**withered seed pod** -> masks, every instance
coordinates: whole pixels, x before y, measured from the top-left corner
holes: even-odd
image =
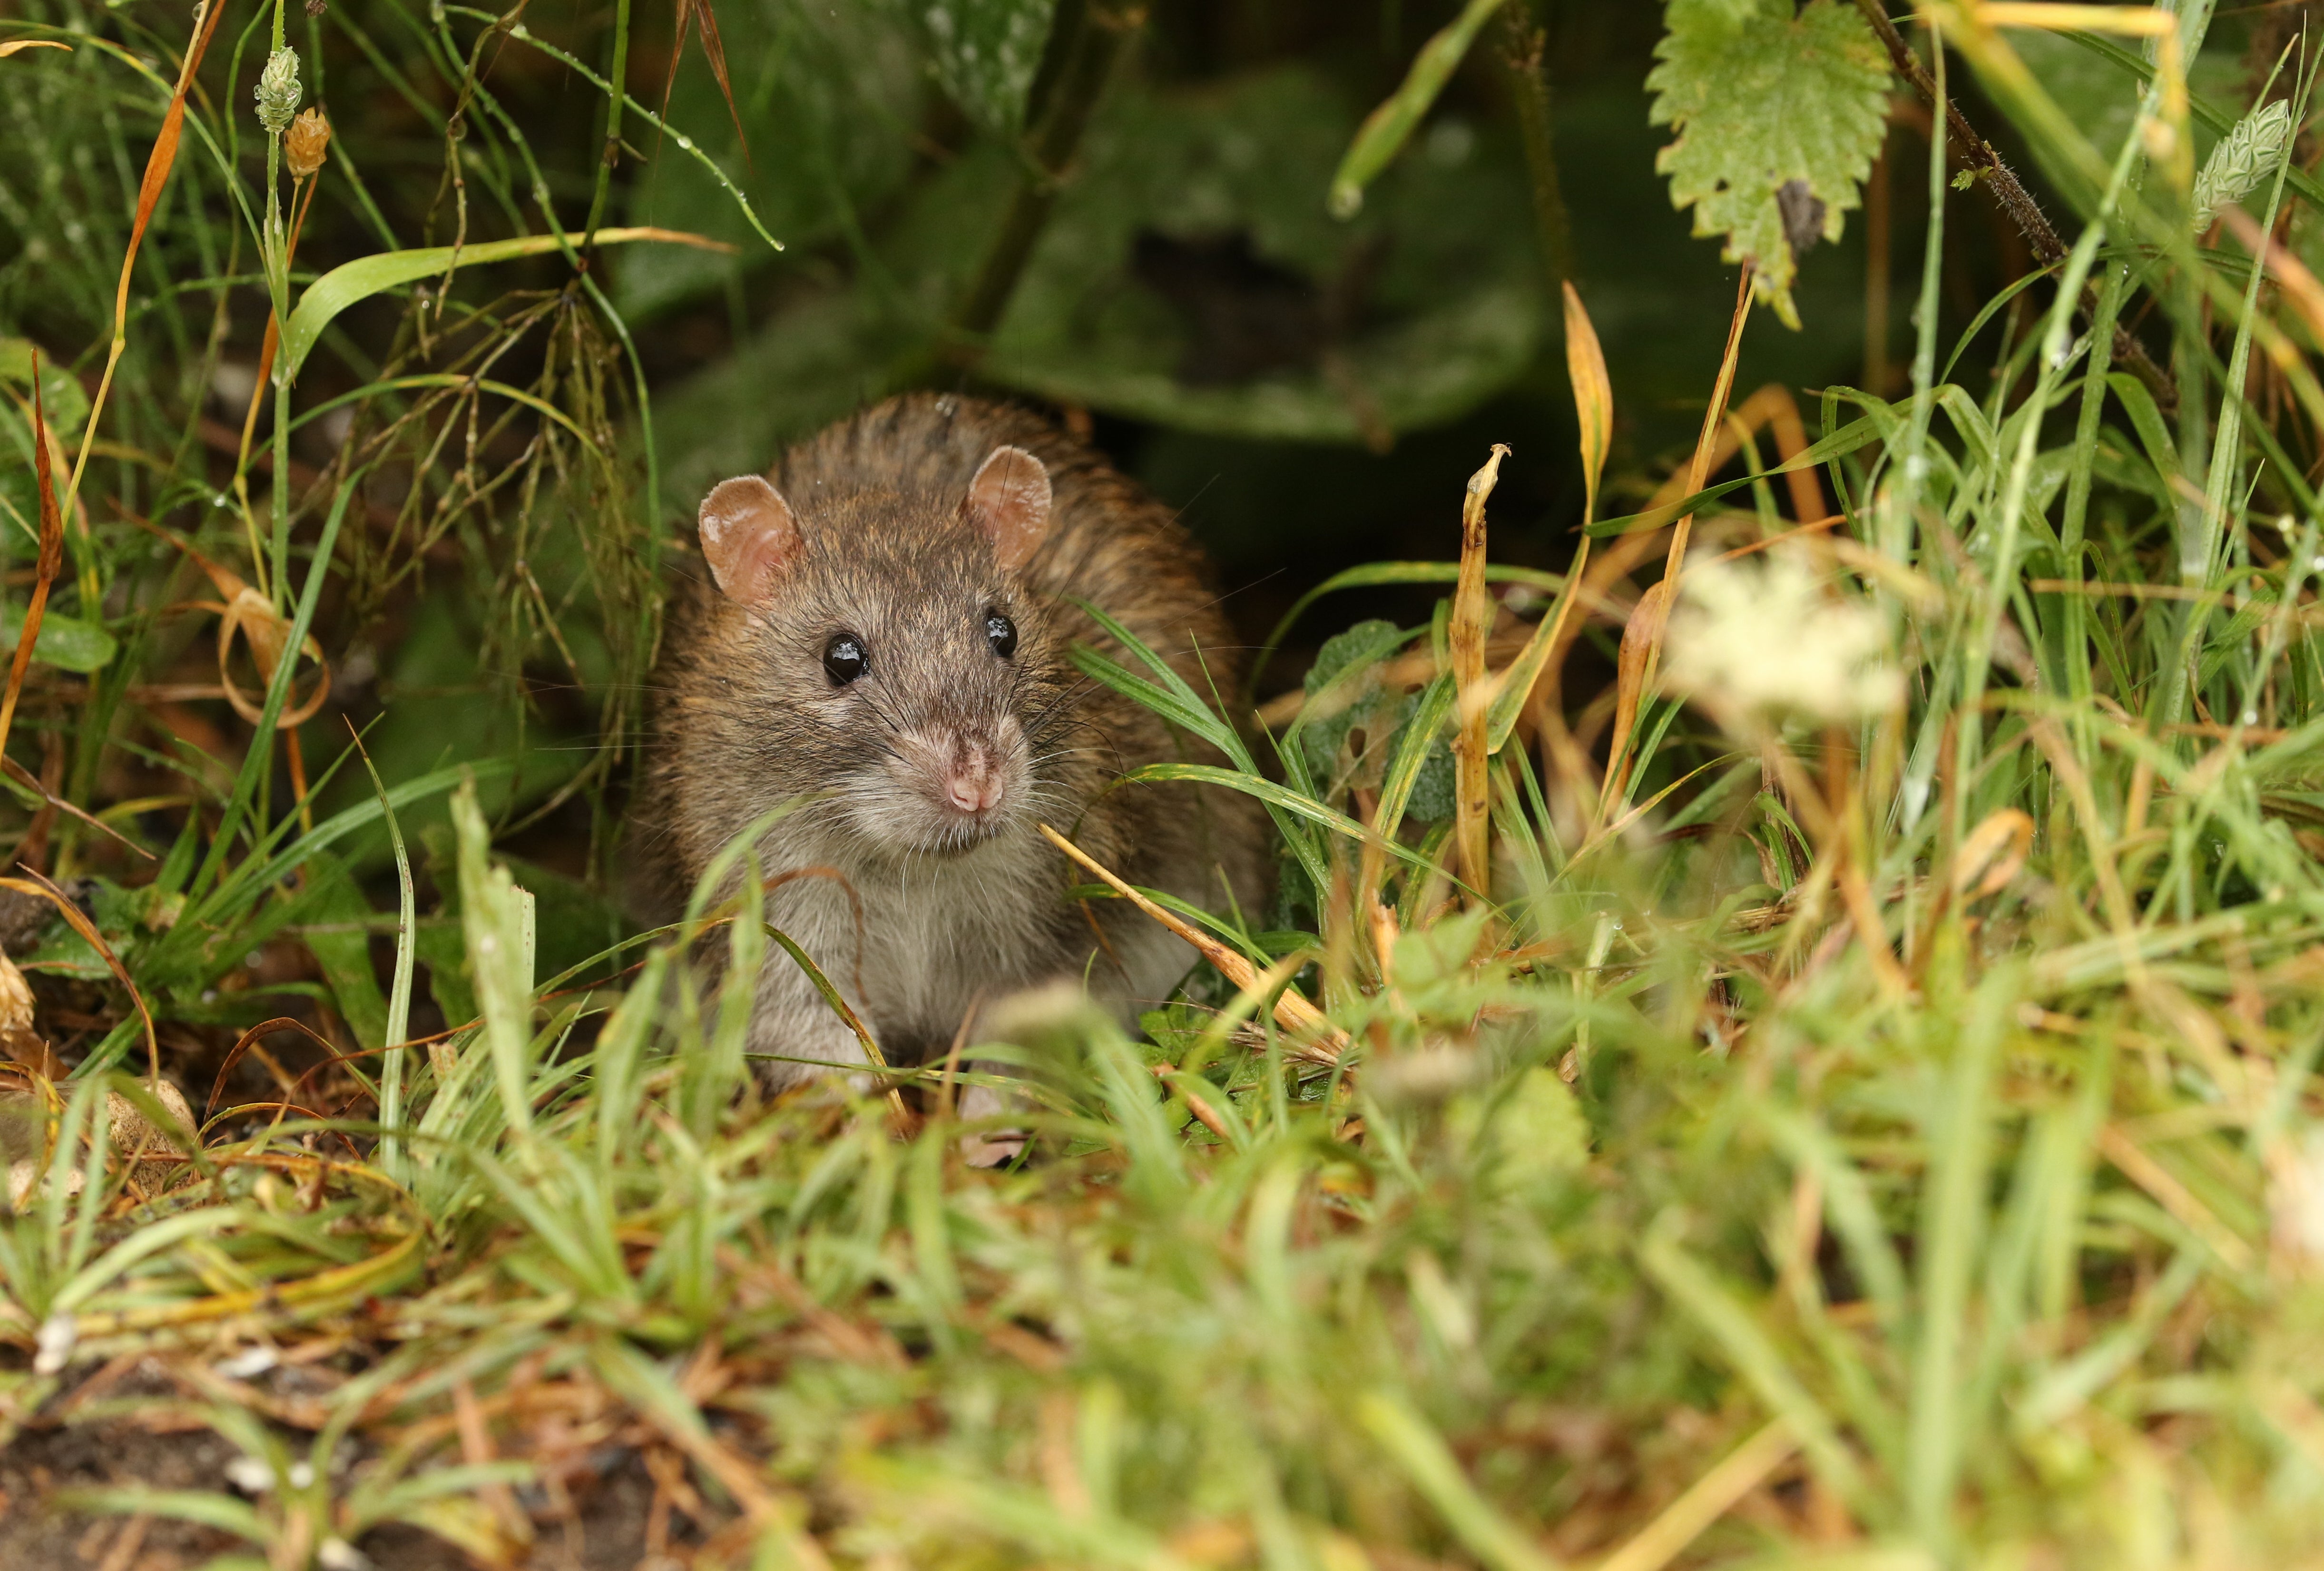
[[[312,177],[324,164],[332,134],[330,124],[319,106],[309,106],[296,116],[284,134],[282,145],[285,162],[293,179],[303,180]]]

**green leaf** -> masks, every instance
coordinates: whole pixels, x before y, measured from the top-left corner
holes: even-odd
[[[1648,86],[1656,95],[1649,119],[1677,129],[1678,139],[1657,154],[1657,171],[1669,176],[1674,206],[1694,208],[1694,234],[1726,236],[1725,260],[1756,263],[1755,291],[1789,327],[1800,326],[1790,291],[1796,264],[1776,192],[1797,180],[1821,207],[1821,239],[1836,240],[1886,135],[1890,64],[1863,15],[1843,0],[1813,0],[1794,16],[1790,0],[1670,0]]]
[[[118,650],[116,640],[101,626],[52,611],[45,611],[34,644],[34,658],[56,669],[80,673],[95,672],[110,664]],[[21,636],[24,610],[12,606],[0,610],[0,643],[13,650]]]
[[[1435,1430],[1401,1398],[1384,1390],[1364,1393],[1357,1404],[1357,1416],[1363,1428],[1394,1462],[1405,1477],[1436,1511],[1466,1549],[1494,1571],[1551,1571],[1556,1563],[1536,1546],[1524,1529],[1508,1520],[1471,1483],[1454,1455]]]
[[[455,266],[471,266],[549,254],[581,243],[586,236],[535,235],[458,247],[429,247],[381,253],[331,269],[309,285],[293,309],[281,337],[281,376],[293,379],[327,325],[346,308],[383,291],[446,273]],[[598,229],[594,239],[599,245],[650,239],[703,245],[697,238],[670,231],[639,228]]]
[[[493,1064],[508,1124],[520,1132],[531,1128],[530,1084],[533,970],[533,918],[531,896],[517,887],[506,867],[491,862],[489,833],[473,781],[465,781],[451,798],[452,813],[458,843],[458,875],[470,971],[484,1021],[484,1039]]]
[[[1360,128],[1332,181],[1328,199],[1330,209],[1337,217],[1352,217],[1362,207],[1364,189],[1402,148],[1472,44],[1483,23],[1499,9],[1504,0],[1470,0],[1460,14],[1423,46],[1397,92],[1369,115]]]
[[[88,1513],[157,1516],[197,1523],[263,1543],[271,1537],[268,1527],[253,1506],[230,1495],[207,1491],[152,1489],[142,1486],[60,1490],[54,1498],[60,1508]]]
[[[364,1049],[381,1048],[401,1039],[389,1036],[387,1002],[381,991],[370,959],[372,907],[339,859],[324,853],[309,859],[311,924],[300,933],[325,975],[341,1016]]]
[[[925,29],[934,59],[936,75],[950,97],[982,128],[999,135],[1013,135],[1024,126],[1028,94],[1040,64],[1056,8],[1056,0],[915,0],[910,7]]]
[[[61,440],[77,435],[89,408],[88,393],[69,368],[58,365],[52,357],[43,355],[40,360],[40,378],[43,417],[52,432]],[[30,402],[35,346],[27,339],[0,336],[0,388]]]
[[[1361,622],[1323,641],[1305,676],[1303,688],[1310,696],[1319,692],[1342,673],[1371,663],[1386,656],[1405,640],[1404,631],[1392,622],[1376,619]]]

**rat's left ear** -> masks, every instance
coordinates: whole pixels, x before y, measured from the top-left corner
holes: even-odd
[[[1052,505],[1052,488],[1045,466],[1030,453],[1012,445],[996,448],[980,466],[962,506],[962,513],[993,542],[1000,565],[1008,571],[1021,568],[1030,558],[1047,532]]]

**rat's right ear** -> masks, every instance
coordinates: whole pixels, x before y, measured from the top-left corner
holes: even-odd
[[[1001,446],[986,457],[976,472],[962,507],[963,514],[992,541],[1000,565],[1011,572],[1022,568],[1039,546],[1048,525],[1053,504],[1052,486],[1046,467],[1032,453],[1013,446]]]
[[[713,489],[701,504],[697,521],[702,549],[718,587],[727,597],[747,607],[761,607],[770,600],[782,574],[801,552],[803,542],[793,513],[780,493],[763,476],[749,476],[724,480]]]

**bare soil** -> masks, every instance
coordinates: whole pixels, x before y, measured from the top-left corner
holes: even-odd
[[[185,1428],[161,1405],[141,1413],[123,1399],[169,1399],[177,1394],[165,1377],[113,1379],[86,1418],[73,1414],[78,1386],[97,1372],[83,1368],[0,1453],[0,1571],[189,1571],[217,1554],[256,1548],[222,1529],[157,1516],[147,1518],[75,1511],[60,1496],[71,1490],[121,1487],[233,1492],[227,1475],[238,1448],[208,1428]],[[495,1571],[679,1571],[692,1565],[705,1531],[680,1510],[663,1510],[661,1553],[647,1553],[657,1489],[641,1454],[631,1446],[607,1446],[589,1472],[564,1474],[561,1502],[539,1490],[517,1490],[512,1497],[531,1525],[533,1542],[512,1559],[493,1563]],[[398,1525],[371,1531],[355,1545],[378,1571],[465,1571],[486,1564],[425,1531]],[[295,1455],[304,1451],[312,1437],[278,1425]],[[348,1465],[358,1469],[370,1460],[370,1447],[354,1446]]]

